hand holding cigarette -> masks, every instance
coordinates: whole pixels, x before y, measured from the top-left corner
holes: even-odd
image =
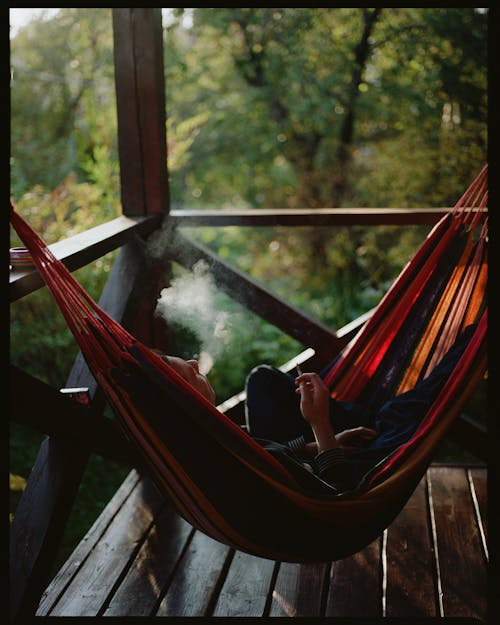
[[[295,381],[298,386],[296,392],[301,394],[301,399],[300,408],[304,418],[311,423],[324,420],[328,418],[329,408],[329,393],[327,388],[317,373],[301,373]]]

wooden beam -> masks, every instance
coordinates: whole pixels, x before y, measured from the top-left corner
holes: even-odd
[[[50,570],[59,545],[89,457],[89,449],[81,445],[76,434],[70,443],[68,437],[54,436],[45,439],[41,446],[10,527],[10,578],[11,596],[10,600],[11,620],[15,621],[34,614],[42,593],[48,582]],[[123,322],[129,314],[128,298],[142,278],[142,255],[139,246],[130,243],[120,251],[99,303],[103,309],[119,322]],[[95,415],[101,414],[104,403],[101,395],[94,392],[96,388],[94,379],[81,357],[75,363],[66,383],[66,387],[89,387]],[[17,396],[11,394],[11,415],[16,409]],[[37,410],[44,411],[44,405],[40,403]]]
[[[135,236],[147,236],[157,229],[163,219],[162,215],[141,217],[132,217],[122,216],[73,236],[50,245],[48,249],[72,271],[82,267],[125,244]],[[27,270],[11,270],[9,278],[9,297],[11,302],[21,298],[42,287],[45,283],[36,269]]]
[[[137,461],[134,453],[115,420],[100,418],[90,406],[82,405],[62,394],[60,392],[15,366],[11,365],[10,378],[10,391],[16,402],[11,421],[48,435],[65,438],[69,445],[74,445],[76,441],[80,447],[86,447],[91,451],[111,460],[131,466]]]
[[[16,622],[33,614],[43,591],[48,581],[49,572],[59,544],[85,469],[89,454],[87,448],[80,445],[77,437],[74,434],[71,441],[66,437],[50,437],[43,441],[32,469],[25,489],[17,506],[13,520],[10,526],[10,581],[11,595],[10,600],[11,620]],[[88,379],[81,377],[77,379],[70,376],[67,385],[73,387],[87,386]],[[11,394],[11,414],[16,411],[17,397]],[[38,410],[44,411],[44,406],[40,403]]]
[[[273,209],[214,209],[195,210],[175,209],[169,213],[169,222],[177,226],[210,226],[214,227],[233,226],[269,227],[276,226],[310,226],[319,227],[350,226],[399,225],[434,225],[440,218],[451,210],[450,208],[437,208],[433,209],[419,208],[327,208],[311,209],[306,208],[294,209],[277,208]]]
[[[176,232],[175,242],[169,250],[171,258],[187,268],[191,268],[200,260],[205,261],[211,272],[217,285],[237,301],[307,347],[312,347],[319,355],[336,353],[343,343],[334,331],[319,322],[314,320],[258,284],[247,275],[219,258],[217,255],[201,244],[195,242]]]
[[[113,10],[114,58],[118,130],[118,140],[123,212],[127,215],[166,213],[169,209],[169,198],[167,164],[166,136],[165,88],[163,58],[163,34],[160,8],[118,8]]]

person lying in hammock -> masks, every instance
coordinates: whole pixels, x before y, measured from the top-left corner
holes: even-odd
[[[453,370],[473,334],[475,326],[468,326],[426,379],[419,381],[414,388],[388,400],[379,408],[357,403],[332,399],[319,373],[304,373],[294,377],[268,365],[260,365],[252,370],[246,379],[246,426],[248,433],[289,469],[303,487],[309,490],[319,479],[322,491],[325,484],[340,494],[355,490],[372,468],[409,439]],[[200,373],[197,361],[165,356],[167,362],[210,401],[215,404],[215,393],[206,377]]]

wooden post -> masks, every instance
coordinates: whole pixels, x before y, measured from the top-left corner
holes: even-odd
[[[121,8],[113,10],[114,56],[122,207],[123,213],[128,216],[159,214],[168,214],[170,208],[167,161],[165,93],[162,17],[160,8]],[[168,273],[168,268],[164,262],[158,261],[149,268],[143,286],[144,297],[133,330],[140,339],[152,345],[165,345],[165,327],[159,326],[154,314],[157,298]]]
[[[161,9],[120,8],[113,10],[114,54],[118,131],[118,137],[123,213],[129,216],[169,212],[168,174],[167,169],[165,90]]]
[[[76,433],[72,441],[66,436],[51,436],[43,442],[29,477],[26,488],[18,504],[10,528],[10,581],[11,595],[10,600],[11,622],[17,622],[34,614],[43,591],[49,580],[49,574],[54,560],[90,454],[90,448],[84,444],[83,438]],[[141,249],[132,242],[121,249],[99,302],[100,306],[119,322],[123,323],[134,311],[129,309],[130,295],[142,280],[143,270]],[[105,406],[102,396],[97,397],[95,380],[79,354],[66,383],[68,387],[88,386],[92,399],[93,416],[96,420]],[[41,400],[37,409],[41,412],[52,407]],[[15,396],[11,394],[12,412],[15,408]]]

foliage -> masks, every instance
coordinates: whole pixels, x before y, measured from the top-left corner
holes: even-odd
[[[11,43],[11,141],[12,193],[16,199],[36,185],[41,185],[47,189],[54,189],[72,172],[93,182],[87,159],[109,159],[116,164],[116,117],[113,79],[111,14],[109,9],[61,9],[53,19],[30,23],[22,29]]]
[[[175,195],[189,205],[233,204],[235,199],[254,206],[322,206],[357,205],[408,206],[420,202],[444,205],[452,204],[463,185],[450,189],[450,177],[469,179],[484,164],[486,149],[486,15],[473,9],[384,9],[376,14],[370,9],[231,9],[193,9],[193,24],[188,37],[181,26],[171,27],[168,52],[186,60],[180,73],[175,63],[167,64],[168,110],[173,119],[184,119],[203,111],[211,114],[193,142],[189,165],[173,174],[174,189],[191,189],[191,196]],[[357,55],[369,18],[373,21],[362,66]],[[407,197],[393,193],[393,181],[397,188],[413,190]],[[219,173],[207,166],[207,159],[217,160]],[[384,172],[391,172],[391,179],[383,181]],[[246,146],[235,153],[234,144]],[[448,121],[446,111],[455,110]],[[339,171],[346,180],[336,180]],[[345,165],[346,147],[350,154]]]
[[[402,229],[394,226],[381,226],[377,228],[354,227],[326,228],[323,233],[327,246],[327,258],[323,266],[313,273],[309,271],[308,258],[304,250],[304,236],[310,236],[311,230],[304,228],[268,228],[264,231],[257,228],[226,228],[218,231],[214,229],[187,229],[189,236],[199,240],[219,254],[223,259],[232,263],[305,313],[334,328],[339,328],[376,305],[393,280],[413,254],[426,235],[427,228],[414,226]]]
[[[486,51],[485,35],[487,15],[474,9],[295,9],[193,9],[193,26],[186,32],[179,12],[178,22],[170,26],[166,56],[184,60],[180,72],[177,63],[167,63],[167,106],[173,125],[204,113],[207,121],[198,127],[184,166],[170,171],[174,206],[202,207],[264,206],[268,207],[367,206],[397,207],[454,205],[467,182],[479,171],[486,159]],[[319,231],[302,234],[308,261],[305,270],[316,275],[329,261],[328,246],[337,246],[336,238]],[[345,253],[354,255],[354,245]]]

